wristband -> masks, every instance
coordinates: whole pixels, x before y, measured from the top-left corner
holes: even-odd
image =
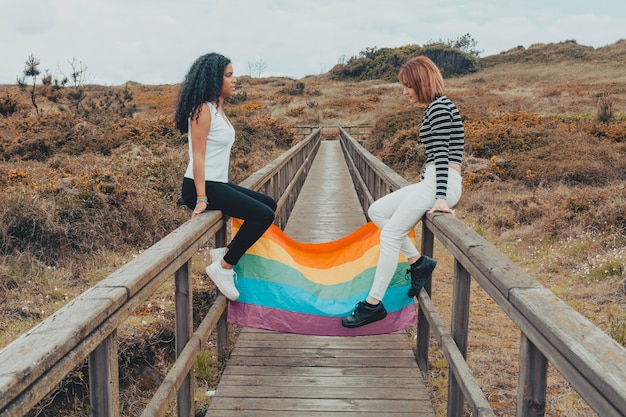
[[[203,202],[208,203],[208,198],[205,196],[198,196],[196,202],[196,203]]]

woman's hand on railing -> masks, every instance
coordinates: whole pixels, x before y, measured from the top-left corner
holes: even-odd
[[[435,212],[443,212],[450,213],[454,215],[455,211],[455,210],[448,207],[447,200],[442,198],[437,198],[434,205],[428,213],[429,214],[431,214]]]
[[[208,206],[208,202],[204,201],[197,201],[196,205],[192,213],[192,218],[196,215],[201,213],[205,211],[206,210]]]

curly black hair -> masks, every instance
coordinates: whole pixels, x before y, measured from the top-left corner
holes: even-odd
[[[208,101],[217,102],[221,93],[225,68],[231,61],[226,57],[217,53],[208,53],[198,58],[191,66],[181,86],[174,120],[177,128],[183,133],[188,132],[188,118],[197,119],[201,108],[202,104]]]

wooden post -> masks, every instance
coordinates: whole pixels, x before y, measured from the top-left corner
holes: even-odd
[[[430,325],[425,315],[422,310],[421,304],[418,309],[417,345],[416,348],[417,363],[422,372],[427,372],[428,368],[428,352],[430,329]],[[432,256],[434,249],[434,235],[426,226],[422,221],[422,233],[421,252],[423,255]],[[431,280],[429,279],[423,289],[430,295],[431,293]]]
[[[117,417],[120,415],[119,404],[119,379],[118,356],[118,347],[117,330],[115,330],[96,347],[89,355],[89,378],[91,409],[91,417]]]
[[[220,318],[216,326],[216,339],[217,347],[216,345],[218,361],[222,361],[226,359],[229,350],[227,317],[228,305],[220,317]],[[215,237],[215,241],[216,247],[226,246],[226,225],[216,232]]]
[[[217,323],[216,327],[217,351],[217,355],[218,361],[222,362],[227,359],[229,350],[228,335],[227,315],[228,309],[228,304],[223,313],[220,317]]]
[[[543,417],[545,413],[545,407],[547,383],[547,372],[548,362],[546,358],[528,338],[523,332],[520,343],[520,364],[517,399],[517,417]]]
[[[466,359],[467,353],[467,346],[469,319],[470,293],[471,277],[468,271],[455,259],[454,264],[454,282],[452,306],[451,327],[451,334],[462,356]],[[463,417],[464,397],[460,386],[452,372],[450,370],[448,380],[448,402],[447,417]]]
[[[193,331],[193,321],[192,290],[190,270],[190,261],[188,261],[175,272],[175,310],[176,332],[176,351],[177,357],[180,355],[190,338]],[[187,374],[178,391],[177,397],[178,413],[178,417],[194,417],[193,371]]]

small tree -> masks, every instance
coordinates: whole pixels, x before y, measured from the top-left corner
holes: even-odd
[[[461,36],[454,39],[449,39],[445,41],[440,38],[438,41],[431,40],[425,45],[443,44],[455,49],[461,50],[471,56],[478,57],[484,51],[476,49],[477,43],[469,33]]]
[[[37,114],[39,114],[39,111],[36,100],[36,87],[37,77],[42,73],[39,69],[40,61],[31,54],[25,62],[25,66],[22,77],[18,77],[17,82],[21,89],[26,89],[27,85],[26,77],[30,77],[32,80],[32,85],[30,91],[31,101],[34,107]]]
[[[267,69],[267,65],[262,59],[260,60],[255,62],[254,65],[255,70],[257,73],[259,78],[261,77],[261,73]]]
[[[70,105],[77,113],[83,106],[83,101],[86,99],[85,86],[87,79],[87,66],[82,61],[78,61],[76,58],[72,58],[69,62],[71,68],[71,72],[69,76],[63,75],[63,85],[69,84],[71,88],[67,96]]]
[[[134,97],[132,92],[126,84],[124,88],[121,92],[118,88],[108,87],[101,92],[99,100],[95,100],[90,96],[85,102],[85,107],[82,114],[87,119],[97,123],[97,121],[105,117],[115,114],[122,118],[132,118],[133,114],[137,111],[137,106],[133,102]]]
[[[62,91],[63,87],[67,84],[67,78],[61,79],[56,75],[51,74],[48,70],[46,70],[42,79],[43,90],[41,94],[43,95],[50,101],[57,103],[59,102],[62,96]]]
[[[459,37],[454,40],[450,40],[450,46],[465,52],[472,56],[478,57],[484,51],[476,49],[477,43],[470,35],[469,33]]]

